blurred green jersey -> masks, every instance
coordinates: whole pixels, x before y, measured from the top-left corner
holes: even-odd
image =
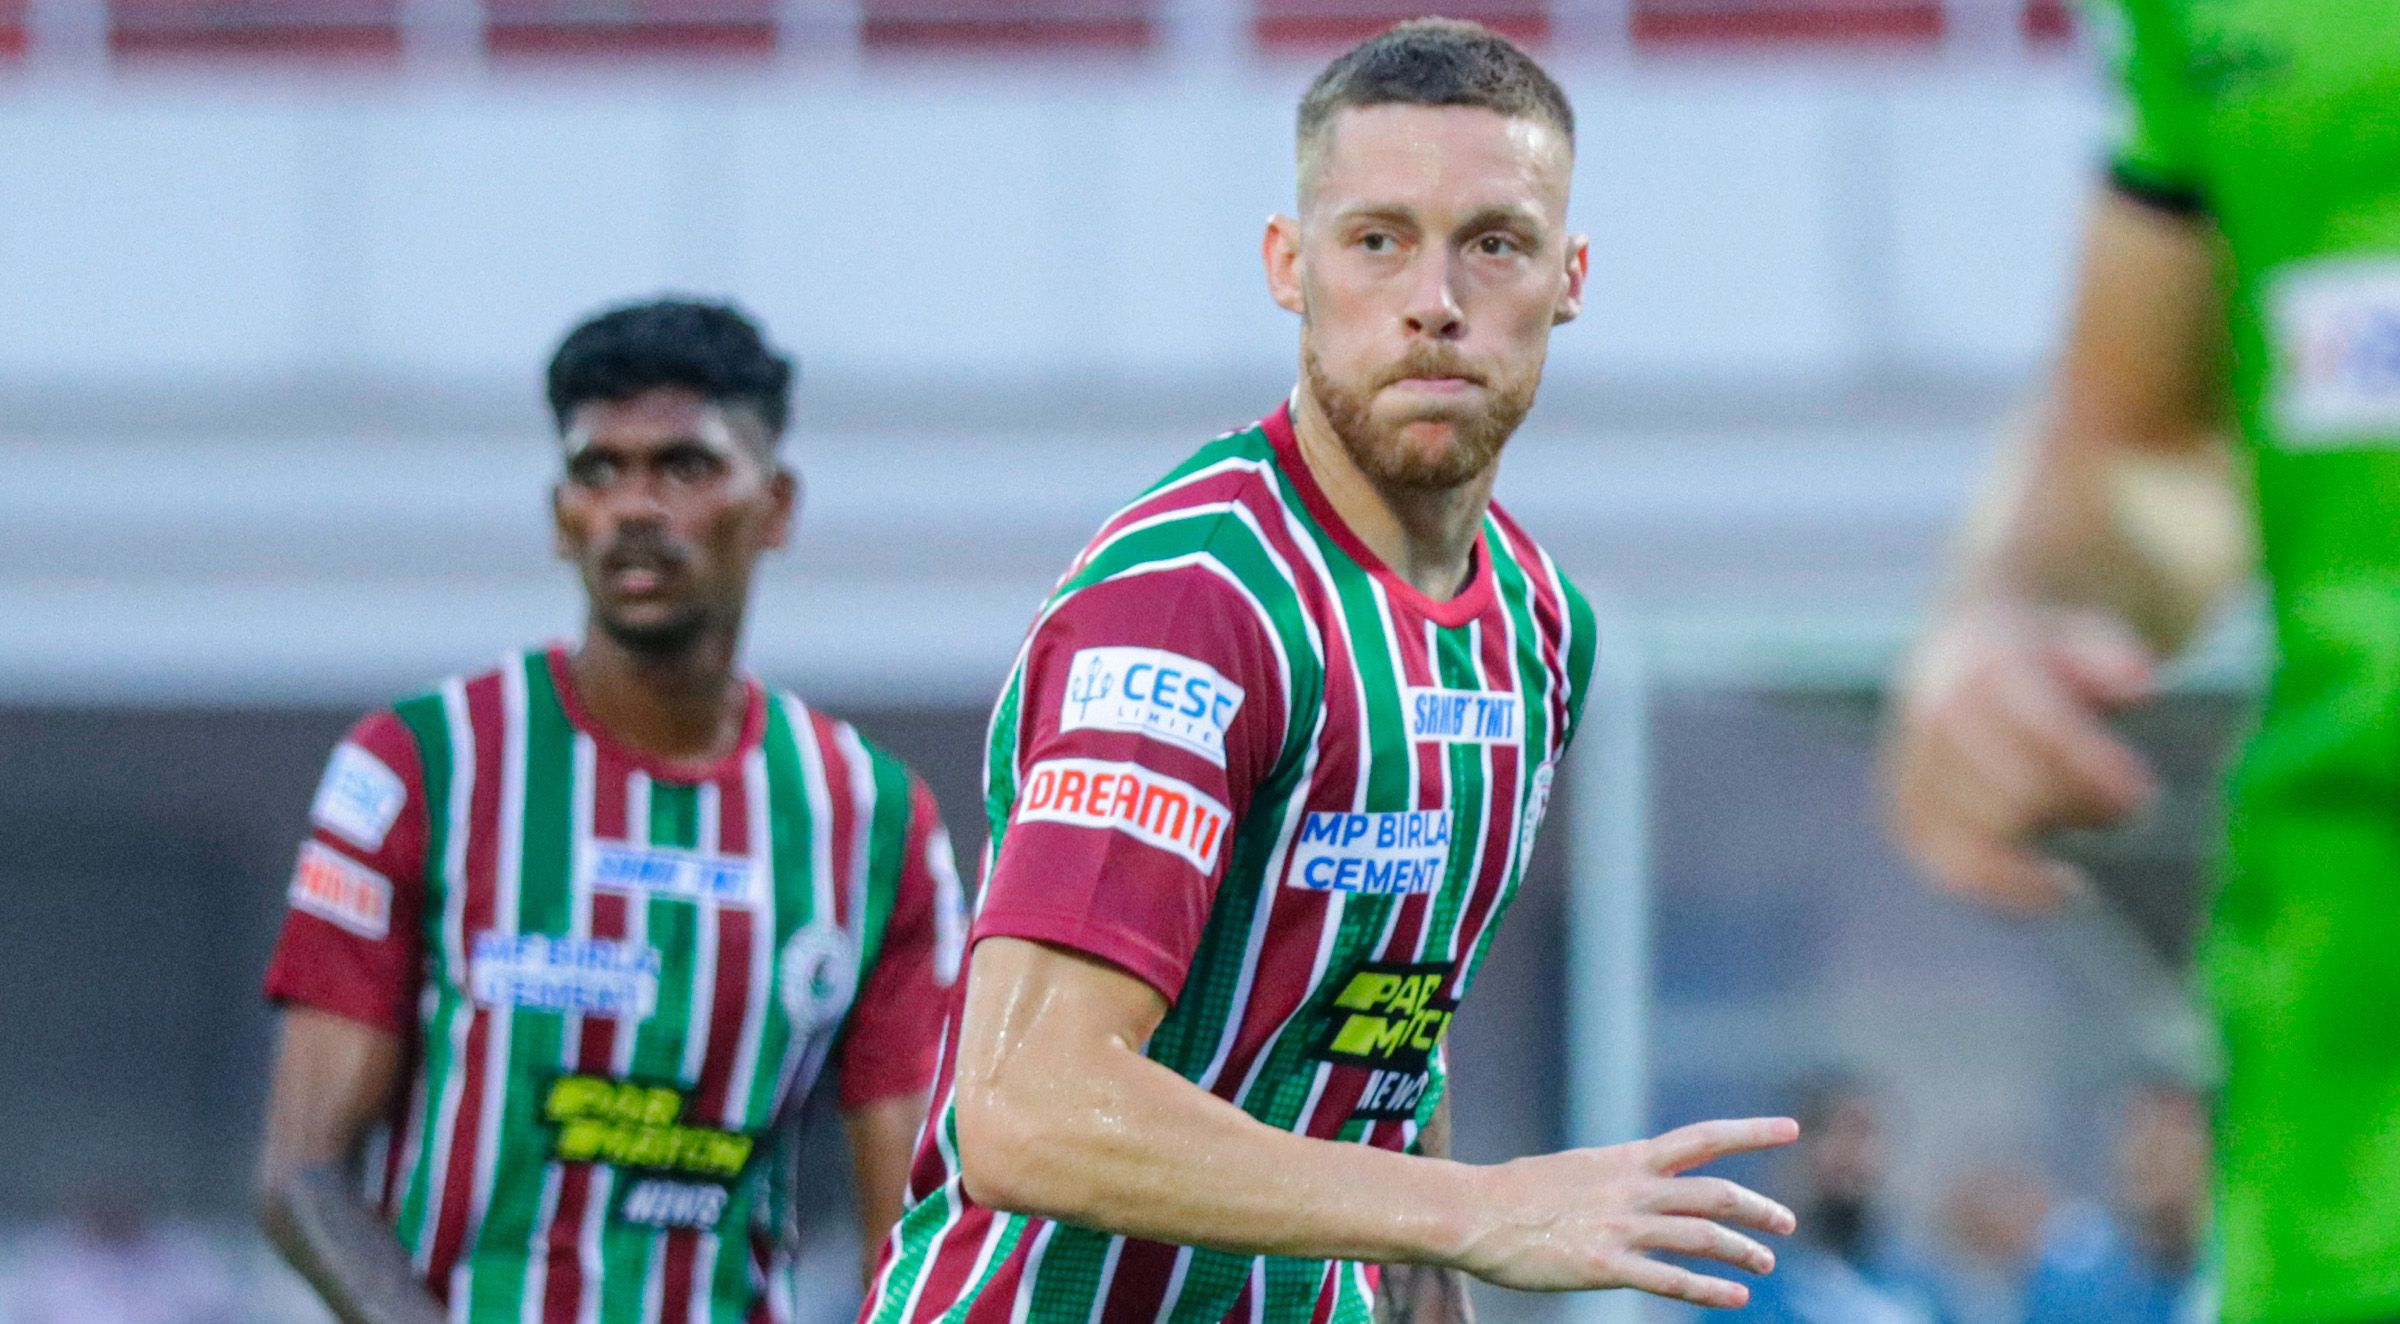
[[[2391,0],[2118,0],[2127,109],[2114,168],[2119,187],[2158,206],[2207,213],[2223,234],[2233,403],[2252,468],[2278,650],[2259,726],[2231,782],[2230,843],[2205,954],[2227,1053],[2228,1077],[2220,1114],[2220,1230],[2226,1258],[2226,1318],[2232,1321],[2344,1321],[2400,1317],[2400,7]]]

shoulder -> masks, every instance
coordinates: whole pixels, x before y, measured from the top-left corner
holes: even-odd
[[[536,648],[509,653],[484,667],[457,672],[433,681],[393,702],[385,711],[413,736],[422,749],[442,742],[471,727],[480,716],[499,713],[505,689],[547,670],[550,650]]]
[[[1590,636],[1595,618],[1589,599],[1546,549],[1497,501],[1490,506],[1487,542],[1496,561],[1495,569],[1504,593],[1521,598],[1530,615],[1545,633],[1554,633],[1571,642],[1574,635]]]
[[[1109,516],[1079,554],[1060,585],[1060,598],[1097,583],[1194,565],[1208,569],[1251,599],[1281,599],[1295,592],[1283,547],[1291,537],[1284,527],[1286,497],[1275,471],[1273,447],[1262,428],[1255,427],[1211,441],[1132,501]]]
[[[790,690],[770,688],[765,691],[770,714],[764,739],[795,751],[806,745],[803,763],[824,768],[830,794],[843,795],[870,805],[892,796],[915,809],[919,802],[930,803],[921,778],[899,757],[847,719],[811,706]],[[776,752],[770,751],[770,762],[776,761]]]

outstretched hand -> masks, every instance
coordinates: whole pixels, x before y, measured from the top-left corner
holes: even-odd
[[[1733,1309],[1748,1302],[1747,1286],[1656,1259],[1661,1252],[1710,1259],[1760,1274],[1773,1270],[1775,1254],[1736,1227],[1777,1235],[1792,1233],[1797,1222],[1788,1208],[1727,1180],[1683,1175],[1718,1158],[1787,1144],[1798,1137],[1798,1124],[1787,1118],[1703,1121],[1645,1141],[1521,1159],[1482,1170],[1484,1222],[1456,1265],[1494,1284],[1521,1290],[1556,1291],[1627,1287],[1704,1306]]]

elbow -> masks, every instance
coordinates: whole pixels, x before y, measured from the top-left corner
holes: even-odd
[[[997,1084],[984,1083],[972,1088],[961,1088],[956,1096],[957,1154],[962,1188],[971,1201],[995,1211],[1076,1222],[1088,1200],[1077,1175],[1083,1166],[1075,1156],[1073,1129]]]
[[[271,1163],[262,1166],[253,1183],[253,1211],[256,1223],[268,1242],[289,1257],[304,1240],[322,1189],[339,1189],[339,1176],[312,1165],[288,1166]]]

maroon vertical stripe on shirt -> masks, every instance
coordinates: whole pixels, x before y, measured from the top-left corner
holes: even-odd
[[[546,1238],[547,1265],[543,1309],[543,1324],[576,1324],[585,1287],[582,1259],[583,1231],[594,1179],[593,1164],[562,1164],[559,1198]],[[591,797],[591,835],[595,842],[626,842],[629,822],[628,789],[632,766],[607,743],[596,742]],[[574,1068],[582,1074],[611,1075],[615,1069],[615,1043],[618,1027],[615,1017],[585,1015],[578,1017]],[[594,890],[592,894],[591,936],[600,939],[622,939],[628,931],[628,899],[619,892]]]
[[[458,949],[468,954],[467,986],[472,990],[474,941],[495,924],[500,799],[503,782],[503,730],[506,720],[499,672],[473,680],[464,690],[474,758]],[[458,1104],[451,1132],[441,1200],[427,1272],[430,1284],[446,1301],[450,1276],[469,1232],[477,1162],[481,1150],[480,1121],[487,1083],[491,1012],[479,1006],[472,1009]]]

